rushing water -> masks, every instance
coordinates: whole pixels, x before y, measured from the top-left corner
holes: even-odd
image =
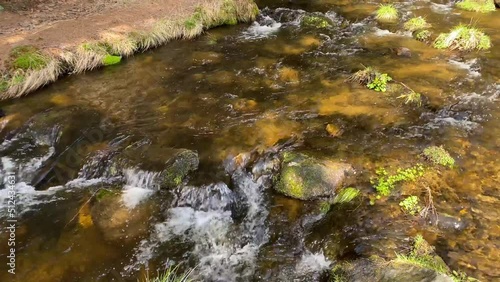
[[[447,1],[397,3],[404,21],[413,15],[425,16],[438,34],[461,22],[473,22],[491,36],[494,47],[488,51],[467,53],[439,51],[410,37],[399,24],[378,24],[373,18],[378,2],[330,0],[260,1],[261,15],[253,24],[217,28],[192,41],[178,41],[127,59],[123,64],[65,78],[25,98],[1,103],[8,116],[0,120],[0,176],[16,171],[18,223],[16,281],[134,281],[162,270],[168,264],[179,264],[182,270],[194,266],[194,276],[203,281],[317,281],[337,261],[375,254],[389,258],[406,249],[410,237],[421,232],[450,267],[485,281],[500,279],[500,225],[498,209],[500,203],[499,150],[500,40],[498,12],[482,15],[455,10]],[[292,149],[350,162],[358,170],[356,185],[365,195],[359,206],[347,212],[335,208],[324,216],[317,211],[318,203],[297,201],[273,193],[271,184],[276,162],[272,145],[293,138],[300,141]],[[369,203],[374,192],[369,180],[377,167],[407,167],[423,160],[419,155],[427,145],[444,145],[456,159],[458,168],[441,172],[414,189],[424,199],[425,186],[433,187],[435,207],[442,218],[438,226],[403,216],[395,198]],[[423,107],[406,106],[393,94],[376,93],[345,81],[347,77],[363,66],[375,66],[424,95]],[[159,177],[154,160],[170,154],[173,147],[196,150],[200,157],[200,168],[190,176],[190,181],[170,191],[157,190]],[[114,157],[131,146],[151,149],[141,167],[129,166],[120,176],[110,169]],[[302,17],[315,14],[329,18],[332,27],[314,28],[301,25]],[[93,201],[100,189],[119,194],[117,201],[97,204]],[[0,217],[6,219],[8,194],[6,189],[0,190]],[[233,156],[251,156],[251,152],[262,152],[242,167],[234,164]],[[324,129],[329,122],[342,128],[342,135],[332,139]],[[412,57],[397,56],[395,48],[409,47]],[[0,281],[11,281],[2,263]],[[8,245],[1,243],[0,256],[6,257]],[[7,242],[7,232],[1,230],[0,242]]]

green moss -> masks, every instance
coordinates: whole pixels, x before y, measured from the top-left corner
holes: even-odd
[[[393,4],[381,4],[376,12],[376,19],[380,21],[389,22],[396,21],[398,18],[398,11]]]
[[[427,23],[427,21],[422,17],[414,17],[405,22],[404,26],[405,30],[407,30],[413,32],[419,30],[425,29],[430,27],[431,25]]]
[[[37,48],[27,45],[29,46],[19,46],[12,49],[10,53],[12,60],[11,66],[15,69],[30,70],[37,70],[41,69],[46,66],[50,59],[46,56],[41,53]]]
[[[301,21],[301,24],[305,26],[308,26],[318,28],[326,28],[331,26],[330,22],[326,19],[320,16],[308,15],[309,16],[304,16]]]
[[[319,203],[319,208],[321,213],[326,214],[330,210],[331,206],[331,204],[327,201],[323,201]]]
[[[102,61],[103,65],[107,66],[112,65],[114,65],[120,63],[122,58],[121,56],[106,55],[103,59]]]
[[[423,154],[426,158],[427,159],[437,165],[441,165],[443,166],[452,168],[455,164],[455,161],[451,155],[445,150],[443,146],[431,146],[424,149]]]
[[[99,189],[95,196],[97,201],[100,201],[106,198],[108,198],[117,194],[116,192],[106,189]]]
[[[164,172],[163,177],[163,186],[167,188],[173,188],[179,186],[182,182],[188,175],[192,171],[197,170],[199,163],[198,154],[195,152],[189,150],[185,150],[177,155],[173,161],[169,164]]]
[[[490,12],[492,12],[496,10],[496,8],[493,0],[464,0],[462,1],[457,3],[456,6],[461,9],[469,11],[485,13]]]
[[[376,170],[377,177],[371,180],[372,183],[378,194],[382,196],[388,196],[395,187],[397,183],[405,181],[414,181],[420,177],[424,174],[424,169],[422,165],[418,163],[418,165],[405,169],[398,168],[396,174],[390,175],[384,168],[380,168]]]
[[[416,196],[410,196],[408,197],[399,203],[399,205],[405,213],[412,215],[414,215],[418,214],[421,210],[421,208],[419,204],[419,198]]]
[[[352,201],[354,199],[359,196],[360,192],[358,189],[350,187],[349,187],[341,190],[335,197],[333,203],[335,204],[339,204],[348,203]]]
[[[438,36],[434,42],[434,47],[438,49],[447,49],[464,51],[481,50],[485,50],[491,48],[491,39],[483,32],[476,28],[461,24],[451,29],[450,33],[443,33]]]
[[[282,172],[279,180],[277,186],[277,190],[284,194],[294,198],[301,199],[304,197],[304,185],[301,178],[298,175],[297,167],[286,167]]]
[[[432,34],[429,30],[423,29],[425,30],[419,30],[413,33],[413,36],[419,41],[424,41],[424,42],[429,40]]]

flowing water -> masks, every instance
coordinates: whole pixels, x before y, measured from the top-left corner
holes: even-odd
[[[397,24],[378,24],[373,17],[378,1],[308,0],[260,0],[261,14],[256,22],[214,29],[194,40],[172,42],[163,47],[135,55],[119,65],[63,79],[27,97],[0,104],[8,115],[0,120],[0,174],[16,173],[16,242],[17,254],[16,276],[10,276],[4,263],[0,267],[0,281],[136,281],[176,263],[182,270],[194,267],[193,276],[202,281],[322,281],[325,272],[338,262],[375,254],[389,259],[406,250],[411,237],[422,233],[451,268],[488,282],[500,279],[500,192],[499,137],[500,51],[499,12],[477,14],[455,10],[448,1],[423,1],[396,3],[403,21],[414,15],[427,17],[434,33],[445,32],[455,24],[472,22],[492,37],[492,50],[467,53],[440,51],[414,39]],[[318,202],[302,202],[282,196],[272,190],[272,180],[276,172],[276,151],[283,148],[350,162],[357,170],[355,186],[364,194],[358,205],[345,210],[335,207],[327,214],[318,213]],[[407,188],[424,199],[429,186],[440,218],[438,225],[405,216],[397,206],[402,193],[368,204],[375,194],[370,181],[377,167],[407,167],[424,161],[419,153],[428,145],[443,145],[457,161],[457,168],[440,171]],[[348,76],[364,66],[374,66],[426,96],[421,107],[405,105],[395,92],[379,93],[345,81]],[[197,150],[201,163],[186,183],[167,191],[158,188],[160,177],[157,160],[170,156],[175,149]],[[149,150],[139,166],[133,164],[118,175],[113,169],[114,158],[132,147]],[[331,27],[319,28],[301,25],[303,17],[312,15],[327,17]],[[0,190],[0,215],[4,221],[8,215],[8,190]],[[0,257],[8,255],[7,230],[0,230]],[[333,139],[324,128],[329,123],[341,128],[341,135]],[[397,47],[410,48],[412,57],[397,56]],[[117,196],[98,202],[96,197],[101,190]],[[235,165],[234,156],[252,158],[244,166]]]

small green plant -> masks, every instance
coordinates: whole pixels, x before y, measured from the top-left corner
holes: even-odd
[[[309,16],[304,16],[301,21],[302,25],[314,27],[319,28],[326,28],[331,26],[328,20],[324,18],[318,16],[308,15]]]
[[[419,204],[419,198],[416,196],[410,196],[408,197],[399,203],[399,205],[405,213],[412,215],[415,215],[419,213],[421,209],[421,208]]]
[[[461,24],[451,29],[450,33],[443,33],[438,36],[434,42],[434,47],[438,49],[447,49],[464,51],[481,50],[486,50],[491,48],[491,40],[485,33],[480,30],[476,28]]]
[[[441,165],[443,166],[452,168],[455,164],[455,160],[451,156],[444,148],[443,146],[430,146],[426,148],[425,148],[422,154],[426,157],[425,158],[437,165]]]
[[[495,4],[493,0],[464,0],[462,1],[457,3],[456,6],[461,9],[469,11],[485,13],[490,12],[492,12],[496,10]]]
[[[367,84],[367,87],[378,92],[386,92],[387,88],[387,83],[391,81],[392,81],[392,79],[388,74],[384,73],[383,74],[377,73],[377,74],[374,79],[374,80]]]
[[[217,44],[218,40],[218,38],[214,35],[209,33],[206,37],[206,41],[208,45],[213,45]]]
[[[6,92],[9,87],[9,82],[7,78],[5,77],[0,77],[0,92]]]
[[[404,103],[407,104],[414,104],[419,107],[421,106],[422,102],[421,94],[412,90],[397,97],[397,98],[402,99],[404,99]]]
[[[424,29],[424,30],[415,31],[413,34],[416,40],[425,42],[429,40],[432,34],[429,30]]]
[[[145,277],[145,282],[191,282],[194,281],[190,278],[192,274],[193,268],[188,271],[184,273],[178,273],[178,265],[176,266],[171,266],[166,269],[163,273],[158,276],[154,278]]]
[[[380,21],[389,22],[390,22],[394,21],[398,19],[398,11],[393,4],[382,4],[376,12],[376,19]]]
[[[334,204],[342,204],[351,202],[354,199],[359,196],[360,192],[358,189],[350,187],[349,187],[341,190],[335,197],[333,201]]]
[[[420,177],[424,174],[424,167],[420,164],[416,164],[418,165],[405,169],[398,168],[396,174],[390,175],[384,168],[380,168],[376,170],[377,177],[371,180],[371,182],[374,186],[375,189],[380,196],[388,196],[395,187],[398,182],[407,181],[414,181]]]
[[[410,19],[404,24],[404,29],[413,32],[419,30],[425,29],[430,27],[431,25],[422,17],[414,17]]]

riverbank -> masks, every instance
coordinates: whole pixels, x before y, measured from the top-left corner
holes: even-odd
[[[99,67],[118,63],[125,57],[163,44],[172,39],[190,39],[202,33],[205,29],[221,25],[252,21],[258,12],[258,8],[252,0],[188,0],[184,1],[164,0],[138,1],[113,1],[102,0],[95,3],[66,2],[61,5],[52,2],[58,1],[44,1],[42,5],[23,6],[19,3],[24,1],[14,1],[8,5],[0,3],[6,9],[2,12],[2,20],[0,24],[0,100],[20,97],[56,80],[63,74],[79,73]],[[46,17],[48,9],[61,17]]]

